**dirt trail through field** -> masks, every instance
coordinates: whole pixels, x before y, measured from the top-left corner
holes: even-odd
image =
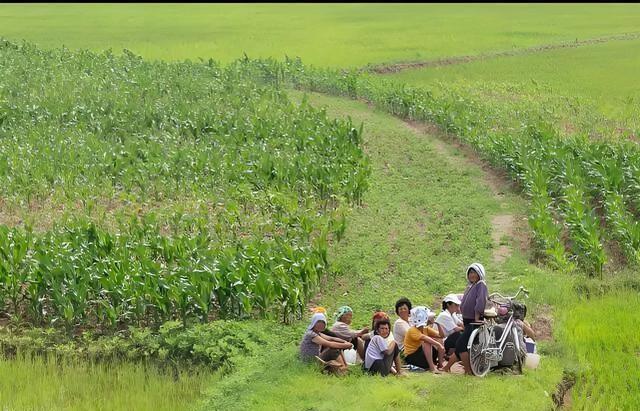
[[[432,141],[437,152],[452,163],[459,163],[465,166],[472,165],[481,169],[483,181],[497,200],[502,202],[506,191],[517,191],[514,183],[505,172],[492,167],[478,157],[477,153],[468,146],[461,143],[453,136],[443,131],[434,124],[410,121],[404,121],[410,129],[427,137]],[[503,263],[512,253],[512,244],[516,245],[523,250],[527,247],[529,240],[526,228],[513,214],[499,214],[492,217],[492,222],[493,260],[497,263]],[[462,154],[457,156],[456,152]]]
[[[391,74],[406,70],[468,63],[480,60],[538,53],[565,48],[572,48],[614,41],[635,40],[640,38],[640,33],[627,33],[580,40],[576,39],[575,41],[535,46],[521,49],[495,52],[473,55],[450,57],[425,61],[394,63],[396,64],[383,64],[365,67],[361,70],[381,74]]]

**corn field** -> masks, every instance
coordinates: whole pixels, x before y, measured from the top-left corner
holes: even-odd
[[[362,201],[371,167],[362,150],[362,130],[348,121],[333,120],[307,104],[293,105],[280,89],[247,71],[242,61],[223,68],[212,60],[180,63],[146,62],[129,51],[120,56],[62,49],[46,51],[29,44],[0,41],[0,194],[6,211],[45,204],[52,209],[82,204],[80,210],[43,230],[26,223],[15,227],[0,224],[0,312],[18,322],[65,327],[100,325],[113,328],[128,324],[159,324],[169,319],[182,321],[255,316],[293,318],[301,315],[303,306],[328,268],[327,249],[331,239],[339,239],[345,228],[345,212],[349,205]],[[115,204],[115,208],[138,210],[118,217],[115,226],[89,214],[96,203]],[[170,219],[155,213],[152,204],[171,204]],[[187,197],[200,205],[195,211],[185,212],[179,205]]]

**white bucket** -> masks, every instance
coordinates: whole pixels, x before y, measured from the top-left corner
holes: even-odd
[[[530,369],[536,369],[539,365],[540,359],[540,355],[538,354],[527,354],[525,362],[525,367],[526,367]]]

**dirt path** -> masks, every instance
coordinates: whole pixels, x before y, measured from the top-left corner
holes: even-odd
[[[404,121],[408,128],[429,138],[438,153],[452,163],[460,163],[464,166],[474,166],[482,169],[482,179],[497,201],[503,201],[506,192],[518,192],[515,184],[503,170],[498,170],[479,158],[476,152],[468,146],[463,144],[454,136],[445,132],[434,124],[411,121]],[[504,262],[513,253],[513,246],[517,246],[522,250],[526,249],[529,242],[528,231],[523,223],[517,220],[516,216],[512,214],[498,214],[491,219],[492,229],[491,237],[493,242],[493,261],[499,264]],[[454,152],[458,152],[463,155],[455,155]]]
[[[408,62],[389,64],[382,64],[363,68],[363,71],[367,71],[379,74],[391,74],[406,70],[422,68],[435,67],[469,63],[475,61],[495,58],[531,54],[566,48],[574,48],[601,43],[614,41],[635,40],[640,38],[640,33],[625,33],[623,34],[613,35],[581,40],[576,39],[576,41],[542,45],[514,50],[503,51],[473,55],[450,57],[426,61]]]

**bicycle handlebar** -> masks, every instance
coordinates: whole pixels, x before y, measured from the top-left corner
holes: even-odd
[[[522,292],[525,296],[525,298],[529,298],[529,292],[524,286],[520,286],[518,291],[515,295],[510,297],[506,297],[502,295],[499,293],[493,293],[489,295],[489,299],[494,298],[497,296],[503,299],[511,301],[518,297]]]

